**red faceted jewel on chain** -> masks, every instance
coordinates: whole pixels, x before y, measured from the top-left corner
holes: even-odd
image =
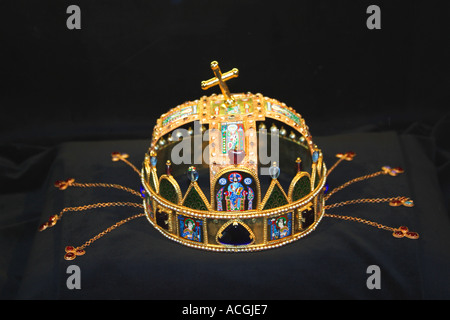
[[[402,238],[406,235],[401,231],[394,231],[393,234],[394,237],[398,238]]]
[[[414,201],[408,198],[403,197],[403,198],[393,200],[389,202],[389,205],[394,207],[403,205],[404,206],[409,207],[413,207],[414,205]]]
[[[357,154],[355,152],[351,151],[347,152],[346,153],[347,158],[351,158],[351,159]]]
[[[68,179],[64,181],[62,180],[55,181],[54,186],[60,190],[64,190],[66,189],[70,186],[75,182],[75,179],[71,178]]]
[[[398,206],[402,205],[402,201],[398,200],[394,200],[389,203],[391,206]]]
[[[405,236],[408,238],[413,239],[417,239],[419,238],[419,234],[416,232],[406,232]]]
[[[66,246],[65,249],[66,253],[64,256],[65,260],[72,260],[76,258],[76,256],[80,256],[85,254],[85,250],[77,248],[75,248],[72,246]]]
[[[345,153],[340,153],[336,154],[336,157],[340,158],[344,160],[350,161],[353,160],[353,159],[356,155],[356,153],[352,151],[349,151]]]
[[[410,239],[417,239],[419,238],[419,234],[416,232],[412,232],[405,226],[400,226],[393,232],[393,236],[397,238],[401,238],[406,237]]]
[[[72,260],[76,258],[76,256],[73,252],[69,252],[64,255],[65,260]]]
[[[129,156],[128,154],[119,152],[115,151],[117,152],[113,152],[111,153],[112,159],[112,161],[119,161],[119,160],[128,158]]]
[[[396,167],[396,168],[391,169],[395,171],[398,173],[404,173],[404,169],[400,167]]]
[[[57,222],[59,218],[59,216],[57,215],[52,215],[47,222],[44,223],[39,226],[38,231],[42,231],[50,227],[53,227]]]

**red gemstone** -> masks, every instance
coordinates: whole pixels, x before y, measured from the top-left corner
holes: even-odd
[[[48,226],[47,223],[43,223],[45,224],[41,224],[38,229],[39,231],[43,231],[43,230],[47,229]]]
[[[398,173],[403,173],[404,171],[404,169],[400,167],[395,167],[397,168],[392,169]]]
[[[64,255],[65,260],[72,260],[76,258],[76,256],[73,252],[69,252]]]
[[[402,201],[398,200],[394,200],[389,203],[391,206],[398,206],[402,205]]]
[[[66,246],[65,249],[66,252],[72,252],[76,249],[72,246]]]
[[[120,154],[120,152],[112,152],[111,154],[113,162],[114,161],[119,161],[120,159],[119,160]]]
[[[404,226],[400,226],[398,229],[401,231],[406,232],[408,231],[408,227]]]
[[[419,234],[416,232],[408,232],[406,233],[406,237],[407,237],[411,239],[417,239],[419,238]]]
[[[54,186],[58,188],[64,183],[64,181],[58,180],[54,182]]]
[[[47,227],[53,227],[57,222],[57,220],[49,220],[47,223]]]
[[[393,236],[397,238],[401,238],[404,237],[404,233],[400,231],[394,231],[393,234]]]
[[[354,157],[355,156],[355,152],[351,151],[349,152],[346,153],[346,154],[351,157]]]
[[[77,249],[75,252],[76,255],[80,256],[85,254],[85,250],[81,249]]]

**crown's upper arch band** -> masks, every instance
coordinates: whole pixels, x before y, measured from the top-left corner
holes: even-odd
[[[303,118],[293,109],[273,98],[264,97],[260,94],[245,93],[247,94],[232,94],[235,100],[253,99],[253,110],[252,114],[226,115],[219,114],[217,115],[211,112],[211,104],[217,101],[225,101],[225,96],[212,94],[209,98],[205,96],[198,100],[190,101],[173,108],[159,118],[154,129],[151,143],[150,150],[157,151],[158,147],[158,140],[176,129],[198,120],[201,124],[207,124],[225,121],[254,121],[252,122],[265,121],[265,117],[282,122],[289,126],[304,138],[312,154],[314,147],[309,130]]]

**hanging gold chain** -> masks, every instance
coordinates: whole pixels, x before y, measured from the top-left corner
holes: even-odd
[[[348,181],[340,186],[335,188],[324,197],[325,200],[327,200],[335,193],[343,189],[356,182],[358,182],[372,178],[381,175],[385,175],[396,176],[399,174],[404,172],[403,168],[398,167],[396,168],[392,168],[388,166],[383,166],[381,170],[376,172],[359,177],[353,179]],[[343,161],[343,158],[339,159]],[[336,164],[340,162],[339,160]]]
[[[327,176],[344,160],[348,161],[352,161],[353,159],[356,155],[354,152],[350,151],[345,153],[339,153],[335,156],[339,158],[334,165],[329,168],[327,172]]]
[[[138,192],[130,188],[120,185],[116,184],[98,183],[78,183],[74,182],[69,186],[76,187],[87,188],[96,187],[113,188],[125,191],[133,194],[141,198],[143,198],[143,196]]]
[[[412,232],[406,226],[402,226],[395,228],[388,226],[372,221],[356,217],[346,216],[341,215],[331,214],[324,213],[323,217],[328,217],[335,218],[348,221],[353,221],[364,224],[384,230],[392,232],[392,236],[396,238],[403,238],[405,237],[409,239],[418,239],[420,235],[416,232]]]
[[[118,227],[128,222],[137,218],[145,216],[145,213],[141,213],[129,217],[114,224],[98,234],[87,241],[81,246],[78,247],[68,246],[65,249],[66,253],[64,257],[67,260],[72,260],[76,258],[78,256],[84,255],[85,253],[85,248],[89,246],[94,242],[112,231]]]
[[[105,235],[118,227],[130,221],[139,217],[145,216],[145,213],[141,213],[129,217],[114,224],[92,238],[79,247],[77,248],[83,249],[92,244],[92,243]]]
[[[141,176],[141,172],[131,163],[127,160],[123,158],[119,159],[124,162],[128,165],[140,176]]]
[[[335,188],[331,191],[325,196],[325,200],[327,200],[335,193],[345,188],[354,183],[369,179],[380,175],[384,174],[384,171],[382,170],[371,174],[369,174],[356,178],[353,179],[345,183],[340,186]]]
[[[112,157],[112,161],[122,161],[132,168],[139,176],[141,176],[141,172],[131,163],[126,159],[130,156],[128,154],[124,153],[117,152],[113,152],[111,155]]]
[[[60,212],[58,220],[62,218],[63,213],[70,211],[76,212],[83,211],[91,209],[100,208],[123,206],[129,206],[137,208],[143,208],[143,206],[141,203],[129,202],[108,202],[104,203],[98,203],[87,205],[80,206],[76,207],[69,207],[65,208]]]
[[[329,214],[325,213],[324,216],[327,217],[336,218],[349,221],[355,221],[357,222],[366,224],[377,228],[393,232],[397,230],[397,228],[390,227],[379,223],[360,218],[356,217],[338,215],[334,214]]]
[[[330,169],[327,170],[327,176],[341,163],[344,159],[345,158],[341,158],[335,162],[334,165],[331,166]]]
[[[61,180],[55,181],[55,187],[56,187],[60,190],[65,190],[69,187],[75,187],[88,188],[95,187],[114,188],[128,192],[140,197],[143,198],[143,196],[138,192],[132,189],[118,184],[96,183],[77,183],[74,178],[70,178],[66,180]]]
[[[402,196],[396,196],[398,197],[384,198],[367,198],[350,200],[332,204],[328,205],[325,206],[324,209],[330,209],[347,205],[351,204],[366,203],[376,203],[389,202],[398,201],[403,202],[409,199],[409,198]]]
[[[143,208],[143,204],[139,203],[131,202],[108,202],[106,203],[97,203],[93,204],[74,207],[67,207],[63,209],[60,213],[56,215],[52,215],[47,222],[43,224],[39,227],[39,231],[43,231],[49,227],[53,227],[57,221],[61,219],[64,213],[69,212],[78,212],[87,210],[92,209],[100,208],[113,207],[122,206],[120,207],[128,206],[138,208]]]

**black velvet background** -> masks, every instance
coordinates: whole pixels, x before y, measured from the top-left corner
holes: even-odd
[[[2,64],[0,155],[0,263],[1,298],[10,299],[148,298],[153,299],[298,299],[302,298],[409,299],[449,298],[449,197],[449,120],[448,115],[449,79],[448,5],[432,1],[378,2],[358,1],[230,1],[218,2],[173,0],[169,1],[10,1],[1,3]],[[212,88],[206,93],[200,89],[200,81],[213,77],[208,63],[218,59],[223,72],[237,66],[241,75],[228,83],[232,92],[260,92],[293,107],[305,118],[316,143],[320,145],[331,166],[336,152],[354,150],[358,155],[354,162],[342,164],[329,179],[332,186],[373,171],[386,164],[402,165],[408,172],[396,178],[380,177],[336,194],[336,201],[362,197],[381,197],[402,194],[410,196],[417,202],[414,208],[393,208],[382,205],[355,206],[334,210],[338,213],[358,216],[395,226],[405,224],[422,235],[420,240],[393,239],[388,233],[364,225],[325,218],[310,236],[284,248],[250,255],[218,255],[185,248],[162,238],[144,219],[131,222],[91,245],[86,256],[74,261],[82,270],[82,291],[70,291],[65,286],[67,262],[62,259],[61,251],[67,244],[78,245],[131,212],[127,209],[109,210],[83,215],[71,215],[50,231],[36,234],[37,226],[65,206],[129,198],[121,193],[74,190],[60,192],[52,186],[55,179],[74,177],[80,180],[118,183],[138,188],[138,181],[130,169],[110,161],[110,152],[118,150],[129,153],[138,167],[149,142],[153,126],[160,115],[176,105],[218,91]],[[368,290],[365,285],[367,265],[378,264],[382,272],[382,290]],[[82,17],[82,30],[68,30],[66,8],[71,4],[80,5]],[[366,9],[372,3],[381,7],[382,30],[368,30]]]

